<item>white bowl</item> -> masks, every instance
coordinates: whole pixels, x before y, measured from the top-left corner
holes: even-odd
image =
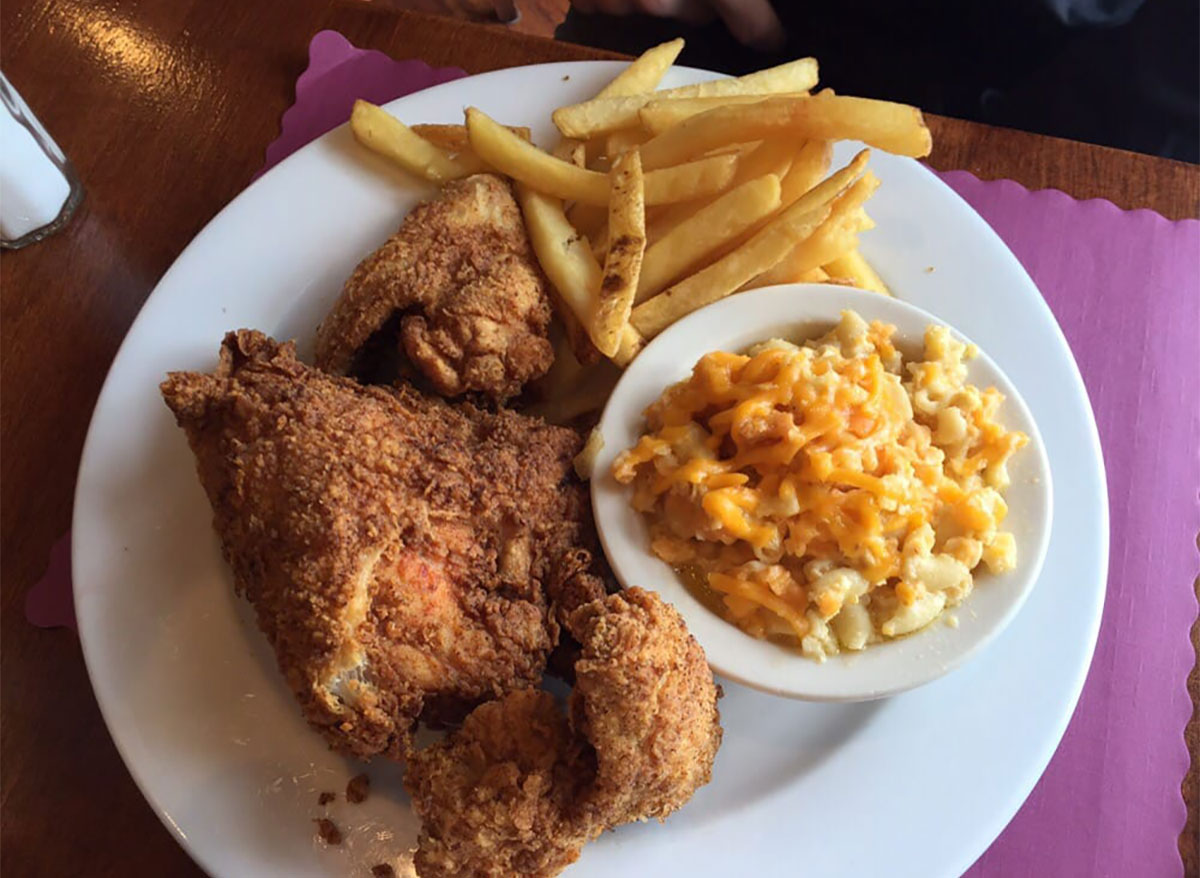
[[[824,284],[799,284],[770,287],[734,296],[691,314],[656,337],[628,368],[612,394],[599,425],[604,444],[597,458],[591,486],[595,519],[606,555],[620,583],[655,590],[680,611],[718,674],[763,691],[789,697],[827,701],[859,701],[889,696],[929,682],[957,667],[997,636],[1015,616],[1036,582],[1048,546],[1052,516],[1052,491],[1049,465],[1036,424],[1015,387],[984,351],[969,363],[969,381],[977,386],[995,386],[1007,397],[998,416],[1007,428],[1024,431],[1032,441],[1009,462],[1012,484],[1004,496],[1010,510],[1004,526],[1017,538],[1018,564],[1012,571],[996,576],[977,570],[975,588],[964,602],[918,632],[818,662],[779,645],[751,637],[707,608],[686,588],[675,570],[649,552],[647,523],[630,505],[631,488],[617,482],[610,473],[613,460],[621,451],[633,446],[645,428],[643,412],[669,385],[686,378],[701,355],[719,349],[738,351],[774,336],[796,341],[823,334],[838,320],[841,310],[853,309],[869,321],[879,319],[897,326],[896,343],[906,355],[918,352],[927,325],[945,322],[914,306],[878,294]],[[946,621],[953,615],[957,628]]]

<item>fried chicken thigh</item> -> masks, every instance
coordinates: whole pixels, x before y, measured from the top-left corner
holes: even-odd
[[[308,720],[336,747],[356,756],[406,756],[417,717],[458,719],[476,704],[538,683],[567,612],[603,589],[588,567],[594,539],[586,490],[573,474],[571,463],[581,444],[576,433],[506,411],[494,414],[425,397],[415,391],[368,387],[309,368],[296,359],[292,344],[278,344],[258,332],[242,331],[227,335],[215,374],[173,373],[162,385],[163,396],[187,434],[237,588],[249,599]],[[568,603],[555,606],[558,591]]]
[[[408,360],[446,397],[473,391],[501,400],[518,394],[525,383],[546,373],[554,357],[547,333],[551,312],[547,284],[533,253],[521,215],[508,183],[495,175],[481,174],[446,184],[436,197],[417,206],[404,220],[398,232],[354,270],[336,304],[317,329],[316,366],[336,374],[349,374],[368,339],[399,313],[399,343]]]
[[[415,861],[420,878],[497,878],[514,875],[549,878],[576,859],[582,846],[608,828],[634,821],[665,817],[685,804],[709,779],[721,736],[717,703],[720,694],[702,651],[676,611],[654,594],[636,588],[582,605],[570,613],[568,623],[581,645],[567,719],[547,694],[518,692],[474,710],[461,729],[411,757],[405,781],[423,825]]]

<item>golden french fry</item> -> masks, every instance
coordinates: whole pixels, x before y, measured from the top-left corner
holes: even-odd
[[[541,266],[568,312],[591,333],[596,309],[596,293],[601,283],[601,270],[585,239],[567,220],[560,199],[536,191],[520,182],[515,188],[533,248]]]
[[[550,196],[592,204],[608,205],[608,180],[605,175],[578,167],[571,163],[555,157],[524,141],[477,109],[469,108],[466,114],[468,131],[472,149],[486,162],[501,172]]]
[[[812,88],[817,82],[817,63],[815,59],[806,58],[734,79],[720,79],[653,93],[622,96],[605,95],[582,103],[559,108],[552,115],[553,120],[563,136],[585,138],[634,126],[639,123],[638,112],[652,100],[659,101],[677,98],[718,97],[734,95],[773,95],[804,92]]]
[[[730,190],[750,180],[771,174],[783,181],[793,162],[793,156],[796,152],[795,145],[783,137],[763,141],[740,160],[734,177],[730,184]],[[647,243],[652,246],[697,211],[712,203],[715,197],[665,206],[647,222]]]
[[[825,272],[822,268],[816,268],[803,273],[797,277],[795,282],[806,283],[819,283],[828,282],[830,278],[829,274]]]
[[[728,143],[763,139],[789,132],[796,137],[827,140],[842,139],[860,140],[889,152],[916,157],[928,155],[932,139],[919,110],[911,106],[863,98],[830,96],[824,97],[773,98],[754,103],[721,107],[699,114],[656,136],[642,146],[643,164],[647,170],[674,165]]]
[[[605,98],[630,95],[653,91],[683,48],[685,40],[678,38],[647,50],[601,90],[596,97]],[[584,154],[577,150],[583,141],[573,138],[566,138],[552,151],[555,157],[582,167],[587,167],[589,163],[600,155],[605,145],[602,138],[594,138],[586,143]]]
[[[644,174],[645,188],[645,200],[647,205],[669,204],[716,194],[728,188],[736,172],[739,159],[733,155],[709,157]]]
[[[453,153],[469,148],[469,141],[466,126],[461,124],[417,124],[410,126],[411,130],[438,147]],[[515,134],[527,141],[531,141],[531,132],[528,127],[520,126],[506,126]]]
[[[814,140],[806,142],[795,156],[786,174],[782,179],[781,201],[784,206],[789,205],[818,184],[828,173],[832,157],[832,142],[824,140]]]
[[[586,158],[586,144],[578,140],[567,138],[561,140],[551,153],[556,158],[584,169],[587,163]]]
[[[609,199],[609,180],[606,174],[581,168],[553,156],[526,142],[475,108],[468,108],[467,124],[472,150],[493,168],[545,194],[562,199],[606,207]],[[736,156],[716,156],[701,159],[644,175],[646,204],[670,203],[717,193],[727,187],[735,172],[738,160]]]
[[[684,40],[680,37],[648,49],[644,52],[598,93],[596,97],[601,99],[641,94],[653,91],[674,62],[684,47]]]
[[[842,255],[826,264],[823,268],[827,276],[849,279],[854,287],[890,295],[890,291],[873,267],[869,264],[858,250],[853,250]]]
[[[672,282],[698,267],[720,248],[777,210],[780,204],[780,180],[775,175],[765,175],[728,191],[681,222],[646,251],[635,299],[635,303],[641,303],[665,289]]]
[[[618,353],[623,329],[627,326],[634,296],[637,291],[645,247],[645,217],[644,184],[639,152],[635,148],[617,158],[612,171],[610,189],[612,195],[609,208],[608,225],[612,241],[607,253],[599,294],[593,338],[598,349],[606,356],[613,357]]]
[[[468,149],[455,155],[454,159],[462,168],[465,176],[492,171],[492,168],[472,151]]]
[[[831,210],[825,203],[813,208],[799,201],[744,244],[713,264],[636,307],[630,317],[631,324],[644,338],[651,338],[685,315],[727,296],[783,259],[799,239],[808,238]]]
[[[798,204],[802,210],[811,209],[839,198],[864,171],[869,157],[869,150],[861,150],[847,165],[797,197],[794,193],[794,185],[789,187],[786,178],[781,185],[781,213]],[[774,221],[774,217],[768,217],[750,228],[728,243],[715,254],[715,258],[720,258],[744,244],[765,227],[769,223]],[[847,204],[842,210],[849,211],[856,206],[862,206],[860,201],[853,205]],[[792,188],[793,192],[787,192],[787,188]]]
[[[833,202],[829,216],[813,234],[796,245],[780,262],[745,285],[747,289],[794,281],[805,273],[829,263],[857,247],[857,233],[861,225],[861,207],[878,186],[879,181],[873,174],[867,173],[841,193]]]
[[[357,100],[354,105],[350,121],[351,130],[360,144],[389,159],[406,170],[434,183],[443,183],[468,175],[469,170],[384,110],[365,101]]]
[[[625,129],[611,133],[605,137],[604,154],[610,158],[614,158],[643,143],[651,136],[643,130],[634,128],[635,129]]]
[[[748,95],[729,95],[718,97],[681,98],[669,99],[654,99],[639,110],[638,116],[642,126],[650,135],[658,135],[692,117],[719,107],[732,105],[757,103],[770,98],[773,95],[752,94]],[[807,96],[802,93],[778,96],[796,97]]]

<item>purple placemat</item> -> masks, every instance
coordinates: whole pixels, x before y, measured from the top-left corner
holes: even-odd
[[[1079,706],[1049,767],[1013,821],[968,873],[973,878],[1016,876],[1171,876],[1183,874],[1176,843],[1186,817],[1179,786],[1189,758],[1181,736],[1191,708],[1184,681],[1195,659],[1188,634],[1197,609],[1191,586],[1199,566],[1194,544],[1200,527],[1200,393],[1195,356],[1200,346],[1200,221],[1170,222],[1149,210],[1123,211],[1103,200],[1080,202],[1055,189],[1031,192],[1013,181],[984,182],[963,171],[940,174],[991,224],[1029,271],[1055,314],[1077,358],[1095,410],[1108,471],[1112,537],[1108,592],[1096,654]],[[284,114],[280,137],[268,147],[263,172],[307,142],[346,120],[355,97],[380,103],[466,74],[457,69],[434,69],[418,61],[397,62],[378,52],[357,50],[338,33],[323,30],[310,43],[310,65],[297,82],[295,105]],[[73,626],[68,535],[55,546],[47,575],[27,594],[26,613],[33,624]]]

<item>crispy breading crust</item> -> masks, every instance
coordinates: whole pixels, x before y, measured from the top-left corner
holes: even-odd
[[[174,373],[161,385],[164,398],[186,431],[237,588],[249,599],[305,714],[333,745],[362,758],[381,753],[401,757],[410,750],[412,724],[429,704],[450,715],[518,688],[537,685],[560,628],[547,586],[580,573],[580,553],[595,548],[586,488],[573,476],[571,462],[581,443],[577,433],[509,412],[486,413],[467,405],[454,406],[410,391],[369,387],[319,372],[297,361],[292,344],[278,344],[259,333],[245,330],[227,335],[215,374]]]
[[[687,802],[698,787],[708,782],[721,737],[717,701],[720,695],[703,653],[677,612],[654,594],[637,588],[584,604],[569,613],[569,626],[582,645],[575,668],[576,684],[568,702],[569,721],[546,693],[517,692],[475,710],[457,733],[411,756],[405,782],[423,826],[415,861],[420,878],[496,878],[514,875],[549,878],[576,859],[582,846],[605,830],[627,822],[665,817]]]
[[[402,313],[398,343],[408,358],[444,396],[452,396],[475,390],[500,400],[518,394],[525,383],[546,373],[554,357],[547,335],[551,312],[547,283],[537,262],[509,184],[495,175],[481,174],[446,184],[436,197],[415,207],[389,241],[361,262],[346,283],[342,295],[316,331],[316,366],[336,374],[348,374],[365,342],[398,311]]]

